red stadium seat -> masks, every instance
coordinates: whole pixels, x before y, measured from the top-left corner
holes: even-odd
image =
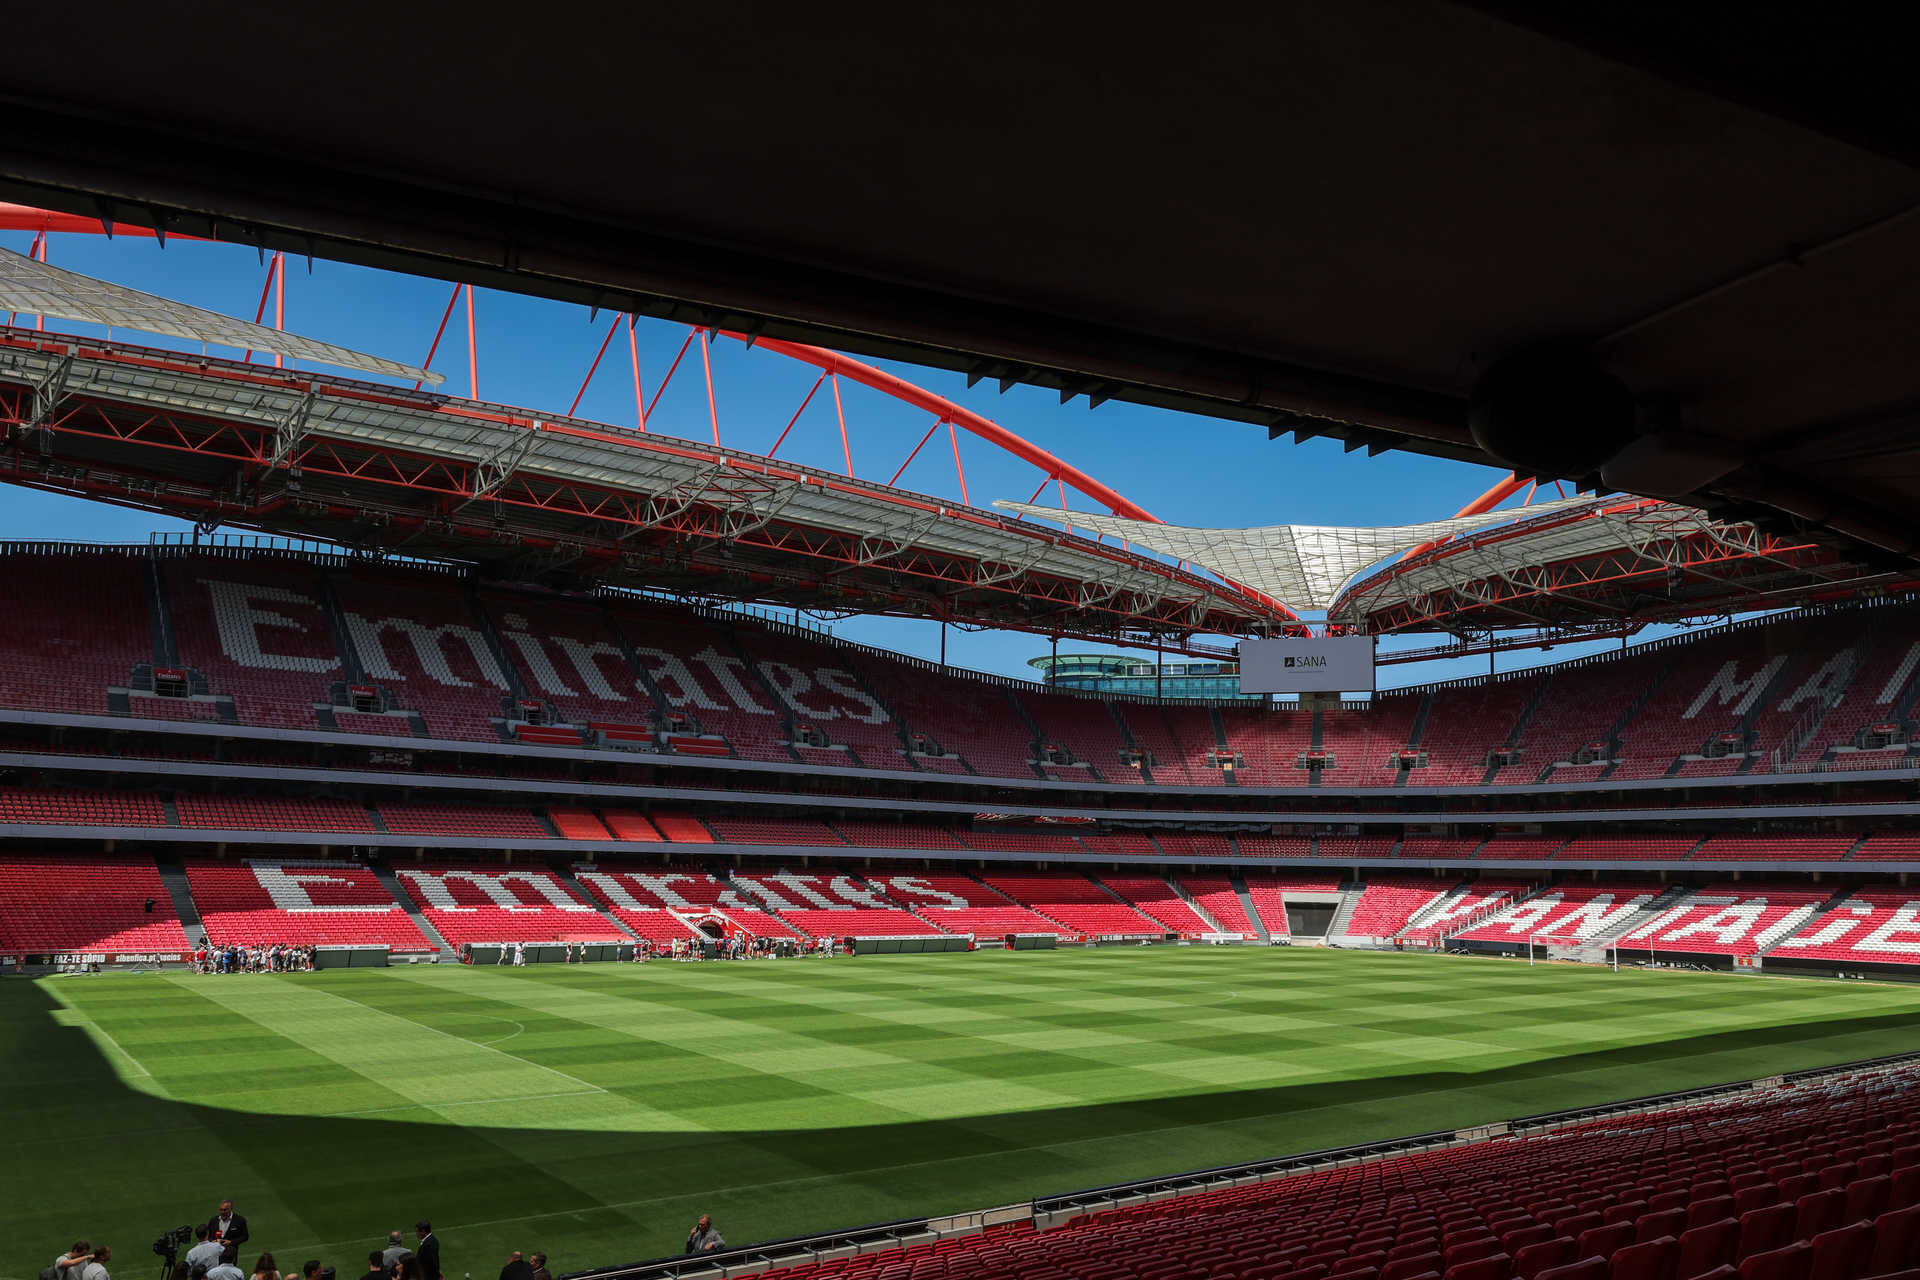
[[[1680,1245],[1673,1236],[1661,1235],[1617,1250],[1610,1259],[1609,1280],[1674,1280],[1680,1254]]]
[[[1805,1241],[1795,1241],[1779,1248],[1749,1255],[1739,1265],[1740,1280],[1808,1280],[1813,1256],[1812,1245]]]

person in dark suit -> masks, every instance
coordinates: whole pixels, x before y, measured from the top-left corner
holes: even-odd
[[[246,1219],[235,1211],[231,1200],[222,1200],[216,1213],[207,1225],[209,1239],[223,1245],[230,1244],[238,1246],[247,1242],[250,1237]]]
[[[531,1267],[524,1259],[520,1251],[514,1250],[499,1274],[499,1280],[532,1280],[533,1271]]]
[[[423,1219],[415,1223],[418,1240],[415,1255],[420,1265],[423,1280],[442,1280],[440,1257],[440,1243],[434,1234],[430,1221]]]

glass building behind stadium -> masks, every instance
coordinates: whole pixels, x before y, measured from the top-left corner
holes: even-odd
[[[1148,698],[1159,697],[1173,698],[1266,700],[1266,695],[1240,693],[1238,663],[1230,661],[1194,661],[1161,663],[1157,672],[1153,662],[1115,654],[1064,654],[1031,659],[1029,665],[1037,669],[1046,685],[1083,691]]]

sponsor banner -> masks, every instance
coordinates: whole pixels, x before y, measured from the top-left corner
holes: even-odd
[[[49,956],[49,962],[57,965],[123,963],[156,963],[179,962],[190,959],[187,953],[59,953]]]
[[[1244,693],[1316,693],[1373,692],[1376,688],[1374,636],[1348,636],[1344,637],[1245,639],[1239,644],[1240,690]]]

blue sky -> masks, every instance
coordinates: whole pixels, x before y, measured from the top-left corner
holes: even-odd
[[[1090,411],[1084,398],[1062,407],[1055,392],[1017,387],[1002,395],[991,382],[968,389],[963,375],[889,364],[891,371],[986,416],[1103,481],[1168,522],[1220,526],[1284,523],[1391,524],[1449,516],[1500,477],[1494,469],[1407,455],[1346,454],[1335,441],[1269,442],[1264,429],[1114,402]],[[409,362],[422,362],[451,292],[450,284],[322,261],[288,259],[286,327],[294,333]],[[480,398],[559,413],[572,403],[611,319],[582,307],[481,290],[475,293]],[[149,238],[55,235],[48,246],[52,264],[251,320],[267,273],[251,248],[172,240],[163,251]],[[815,369],[723,339],[709,347],[723,445],[759,452],[769,449],[814,383]],[[664,394],[659,386],[688,332],[682,326],[643,320],[636,333],[651,430],[706,440],[711,433],[699,350],[688,349]],[[144,541],[152,530],[186,528],[161,517],[15,489],[0,508],[0,537]],[[843,380],[842,391],[856,475],[885,482],[925,432],[931,417]],[[962,434],[969,498],[980,507],[996,498],[1029,499],[1041,475],[1032,466]],[[1026,677],[1026,660],[1048,651],[1042,636],[949,631],[948,658],[955,664]],[[630,428],[635,420],[631,367],[623,334],[617,334],[577,411],[580,416]],[[780,449],[780,457],[837,471],[844,469],[831,396],[823,386]],[[838,634],[921,656],[937,657],[940,637],[934,623],[872,618],[837,623]],[[958,499],[951,449],[942,432],[927,444],[898,483],[929,494]],[[432,366],[448,378],[442,389],[464,395],[469,384],[464,312],[457,307]],[[1383,684],[1484,672],[1482,657],[1447,666],[1383,670]],[[25,253],[32,235],[4,231],[0,246]],[[1069,490],[1068,503],[1089,508],[1092,501]],[[162,339],[123,335],[156,346],[177,345]],[[58,320],[49,327],[73,331],[84,327]],[[1100,648],[1068,641],[1061,650]]]

